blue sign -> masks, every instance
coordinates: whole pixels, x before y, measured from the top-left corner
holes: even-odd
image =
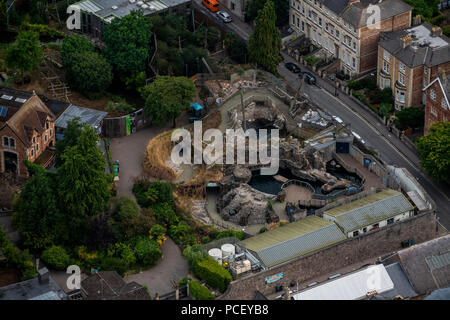
[[[265,279],[265,283],[267,284],[276,282],[277,281],[282,279],[284,275],[283,273],[280,273],[272,276],[270,276]]]

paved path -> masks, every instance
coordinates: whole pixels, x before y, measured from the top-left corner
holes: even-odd
[[[148,270],[125,277],[125,281],[128,283],[134,281],[142,285],[147,286],[153,298],[157,292],[160,296],[173,291],[172,280],[179,280],[188,275],[189,269],[188,265],[182,254],[180,249],[172,239],[168,238],[162,248],[163,256],[159,261],[157,265]]]
[[[399,139],[389,132],[385,125],[380,122],[379,118],[360,106],[341,91],[338,98],[328,92],[335,90],[329,83],[316,76],[318,86],[304,85],[302,90],[314,103],[333,115],[337,115],[345,122],[351,124],[351,129],[360,134],[367,143],[367,145],[379,151],[381,158],[389,164],[405,168],[419,181],[428,194],[436,203],[436,210],[441,222],[446,228],[450,228],[450,186],[444,183],[439,183],[433,180],[421,169],[418,155],[412,151]],[[297,89],[299,84],[299,79],[297,75],[290,72],[284,66],[285,62],[296,62],[293,58],[283,53],[284,60],[278,67],[279,72],[291,86]],[[302,71],[310,71],[305,66],[301,66]]]
[[[113,161],[119,160],[120,166],[120,179],[117,186],[118,196],[127,196],[134,199],[134,196],[132,192],[133,182],[133,178],[141,176],[142,172],[142,159],[149,141],[157,135],[162,132],[170,129],[170,124],[163,127],[148,127],[128,136],[111,139],[110,149]]]

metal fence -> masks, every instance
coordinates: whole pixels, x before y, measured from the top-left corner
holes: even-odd
[[[112,138],[118,137],[122,137],[133,133],[151,124],[150,118],[146,116],[143,109],[139,109],[129,114],[120,117],[106,118],[103,121],[102,131],[105,137]]]

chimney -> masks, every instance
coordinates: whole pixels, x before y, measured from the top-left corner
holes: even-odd
[[[416,15],[413,20],[413,26],[416,26],[421,24],[422,23],[422,19],[420,15]]]
[[[436,26],[435,25],[432,29],[432,33],[431,31],[433,37],[438,37],[442,36],[442,29],[440,27]]]
[[[408,35],[401,38],[402,45],[403,50],[404,49],[410,45],[411,45],[412,41],[412,36],[410,35]]]
[[[49,283],[49,270],[45,267],[39,270],[38,271],[38,280],[40,284],[45,284]]]

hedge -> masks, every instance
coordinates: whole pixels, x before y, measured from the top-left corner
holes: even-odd
[[[230,273],[222,266],[218,264],[218,262],[211,258],[207,257],[207,258],[196,262],[193,268],[193,271],[196,277],[200,279],[205,280],[208,285],[219,290],[219,291],[224,292],[227,288],[232,279]]]
[[[198,282],[194,280],[190,280],[192,281],[189,281],[189,294],[197,300],[214,300],[215,298],[214,294],[209,291],[205,286]]]

